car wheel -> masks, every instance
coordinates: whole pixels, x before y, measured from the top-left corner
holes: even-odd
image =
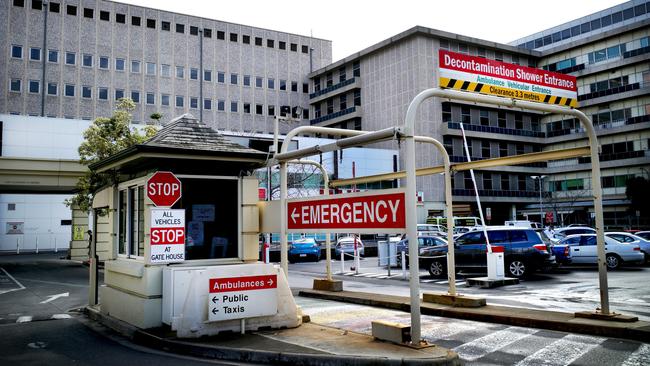
[[[428,269],[431,276],[434,277],[441,278],[439,277],[444,277],[446,274],[445,264],[441,261],[439,260],[435,260],[430,263],[430,264]]]
[[[507,273],[513,277],[517,278],[521,278],[528,274],[528,268],[525,263],[525,262],[520,259],[514,259],[509,262],[507,269]]]
[[[607,254],[606,257],[606,265],[608,269],[613,270],[617,269],[619,268],[621,264],[621,260],[620,259],[617,255],[613,254]]]

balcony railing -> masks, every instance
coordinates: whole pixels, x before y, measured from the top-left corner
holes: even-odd
[[[327,121],[333,119],[352,113],[356,112],[356,106],[353,106],[341,111],[339,111],[326,115],[310,120],[310,122],[312,125]]]
[[[628,51],[624,52],[623,54],[623,58],[628,58],[633,57],[639,55],[645,54],[650,52],[650,46],[645,46],[647,47],[644,47]]]
[[[502,197],[507,197],[534,198],[539,196],[539,191],[523,191],[515,190],[517,191],[509,190],[490,190],[478,189],[479,196]],[[475,194],[473,189],[452,189],[452,194],[458,196],[472,196]]]
[[[470,124],[464,124],[464,129],[468,131],[472,131],[481,132],[503,134],[511,135],[515,136],[538,137],[545,137],[545,133],[540,131],[523,130],[506,128],[497,127],[491,126],[486,126]],[[448,128],[455,129],[460,129],[460,123],[456,122],[448,122]]]
[[[621,86],[599,91],[580,95],[578,97],[578,101],[583,101],[583,100],[596,98],[625,92],[640,89],[641,86],[640,83],[634,83],[630,84],[624,85]]]
[[[578,64],[573,66],[557,70],[555,72],[566,74],[578,71],[585,69],[585,64]]]
[[[348,85],[353,84],[356,80],[356,78],[352,78],[344,81],[317,91],[309,94],[310,99],[312,99],[324,94],[326,94],[330,92]]]
[[[639,150],[637,151],[632,151],[616,153],[606,154],[600,154],[599,159],[601,162],[608,161],[627,159],[638,158],[646,156],[649,152],[645,150]],[[578,157],[578,163],[583,164],[592,162],[590,157]]]
[[[643,116],[630,117],[624,120],[620,120],[597,124],[593,126],[596,130],[607,129],[615,128],[634,124],[646,122],[650,122],[650,115],[641,115]],[[576,128],[573,128],[549,131],[546,133],[547,137],[552,137],[584,132],[584,130],[581,126]]]

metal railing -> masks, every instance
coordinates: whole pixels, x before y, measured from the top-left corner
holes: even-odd
[[[348,85],[352,84],[356,81],[357,77],[353,77],[355,78],[348,79],[346,80],[320,90],[309,94],[310,99],[316,98],[317,97],[328,93],[341,88]]]

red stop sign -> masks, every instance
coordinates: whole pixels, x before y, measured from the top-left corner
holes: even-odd
[[[147,196],[151,199],[155,206],[170,207],[174,205],[181,197],[181,182],[172,172],[157,172],[147,181],[146,188]]]

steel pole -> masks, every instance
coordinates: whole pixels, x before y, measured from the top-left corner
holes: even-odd
[[[283,161],[280,165],[280,247],[281,267],[286,277],[288,278],[288,264],[287,221],[287,206],[286,202],[287,194],[287,163]]]
[[[544,226],[543,214],[542,201],[542,176],[540,176],[539,179],[539,195],[540,213],[540,224],[543,229]]]

